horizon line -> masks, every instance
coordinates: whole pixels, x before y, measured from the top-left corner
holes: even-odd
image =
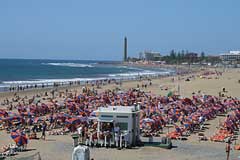
[[[78,61],[112,61],[121,62],[121,60],[108,60],[106,59],[107,60],[102,60],[90,59],[92,60],[86,59],[68,59],[54,58],[1,58],[0,56],[0,60],[63,60]]]

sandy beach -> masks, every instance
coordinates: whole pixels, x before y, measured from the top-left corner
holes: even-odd
[[[1,22],[0,37],[0,160],[240,160],[240,28],[240,21],[240,0],[225,1],[213,0],[184,1],[178,0],[152,0],[91,1],[75,0],[71,1],[61,0],[18,1],[2,0],[0,4],[0,18]]]
[[[192,98],[193,94],[195,93],[218,96],[224,87],[227,91],[223,93],[226,97],[235,97],[239,98],[240,94],[240,69],[227,69],[220,75],[212,74],[214,75],[203,76],[201,71],[190,75],[180,76],[180,79],[176,76],[172,77],[166,77],[152,80],[152,85],[142,89],[141,85],[149,82],[147,80],[123,82],[121,85],[112,84],[103,86],[99,89],[95,88],[100,93],[108,89],[113,89],[117,87],[123,90],[127,90],[131,88],[135,88],[139,85],[140,89],[153,94],[165,96],[171,91],[175,93],[179,90],[181,97],[187,97]],[[143,147],[131,149],[125,149],[119,150],[115,149],[95,148],[90,149],[92,159],[99,160],[118,160],[129,159],[136,160],[140,159],[145,160],[190,160],[194,159],[205,160],[226,160],[226,154],[225,149],[226,143],[221,143],[208,141],[199,143],[197,134],[191,134],[187,141],[173,141],[174,149],[168,150],[151,147]],[[42,140],[30,140],[28,147],[29,151],[17,153],[16,158],[21,157],[29,156],[39,152],[43,160],[57,159],[62,160],[71,159],[72,147],[72,139],[70,134],[66,135],[51,136],[47,135],[46,141]],[[212,136],[214,132],[215,132],[220,121],[223,121],[224,116],[217,116],[215,119],[208,121],[208,128],[203,133],[208,137]],[[51,89],[39,89],[37,90],[30,90],[17,93],[21,98],[27,96],[28,99],[38,94],[43,96],[45,92],[49,93]],[[6,144],[13,143],[13,141],[5,131],[0,131],[0,147]],[[71,87],[58,88],[58,92],[65,92],[66,88],[70,92],[79,94],[82,90],[82,86],[71,86]],[[0,93],[0,103],[4,101],[6,98],[10,100],[14,97],[14,93]],[[232,150],[231,152],[230,159],[238,159],[239,151]],[[58,101],[62,101],[63,98],[56,96]],[[40,102],[47,102],[47,96],[45,99]],[[218,71],[222,73],[223,69],[216,69]],[[208,71],[215,71],[215,69],[208,69]],[[236,143],[240,143],[238,136]],[[7,108],[6,104],[5,106],[1,106],[1,108]],[[13,105],[15,105],[19,102],[14,102]],[[48,94],[49,98],[50,94]]]

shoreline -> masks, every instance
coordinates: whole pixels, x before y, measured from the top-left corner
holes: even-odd
[[[36,88],[31,88],[17,91],[17,90],[12,91],[6,90],[8,91],[0,91],[0,103],[3,98],[9,98],[9,96],[13,96],[18,94],[31,95],[29,96],[36,95],[36,93],[40,93],[42,94],[45,92],[50,92],[53,90],[62,91],[66,91],[64,90],[68,89],[72,90],[77,88],[81,88],[85,86],[89,87],[93,87],[97,88],[97,84],[95,83],[99,80],[93,80],[86,83],[78,83],[78,81],[75,82],[70,84],[46,86],[44,87],[39,86]],[[174,72],[168,74],[162,75],[153,75],[140,77],[124,79],[116,79],[112,78],[108,79],[111,80],[111,83],[103,83],[99,86],[101,87],[116,86],[120,87],[120,83],[139,82],[150,79],[153,80],[163,79],[170,78],[176,78],[176,76],[188,76],[188,75],[200,73],[200,70],[192,69],[191,71],[187,71],[182,69],[178,73]],[[148,64],[148,67],[153,67],[152,65],[150,66]]]
[[[109,89],[115,88],[130,89],[125,86],[131,86],[130,88],[136,88],[140,83],[144,83],[148,81],[150,79],[155,83],[160,83],[157,81],[163,81],[165,85],[161,86],[164,88],[162,92],[166,94],[170,91],[176,92],[177,91],[177,87],[172,84],[171,80],[175,78],[175,80],[174,84],[178,78],[178,76],[183,77],[188,77],[188,76],[200,74],[203,70],[196,69],[192,69],[191,72],[186,72],[186,70],[180,70],[183,71],[178,73],[180,74],[162,75],[154,77],[147,77],[140,79],[136,79],[121,81],[121,85],[119,80],[117,83],[117,81],[100,85],[99,89],[96,84],[92,85],[91,83],[86,84],[74,85],[76,84],[71,85],[67,85],[55,87],[54,86],[50,87],[41,88],[35,88],[26,90],[18,91],[0,92],[0,107],[2,103],[5,99],[11,100],[17,96],[23,97],[27,96],[29,98],[35,97],[39,95],[41,96],[45,94],[46,92],[50,94],[53,90],[59,93],[60,92],[64,92],[67,90],[71,92],[78,92],[78,93],[82,91],[82,87],[87,87],[93,89],[93,88],[99,91],[99,92],[103,92],[104,90]],[[159,86],[155,87],[158,88]],[[148,91],[151,92],[151,90]],[[165,89],[168,88],[167,90]]]
[[[102,77],[98,77],[80,78],[71,78],[63,79],[65,78],[57,79],[52,79],[32,80],[21,80],[15,81],[17,80],[8,81],[4,82],[0,88],[0,93],[5,92],[17,92],[27,90],[31,90],[43,88],[50,88],[55,89],[53,88],[61,86],[65,87],[74,85],[81,86],[88,84],[106,83],[109,81],[121,82],[122,81],[132,81],[147,78],[157,78],[176,74],[176,70],[173,68],[169,69],[169,68],[162,67],[158,69],[163,69],[162,71],[160,70],[150,70],[150,72],[140,72],[127,73],[129,72],[123,73],[116,73],[111,76],[112,75]],[[148,66],[140,66],[144,68],[140,68],[146,70],[154,66]],[[135,65],[130,67],[141,67]],[[126,65],[121,65],[124,66]]]
[[[164,65],[158,64],[160,65],[152,64],[128,64],[120,63],[116,65],[118,65],[130,67],[141,67],[144,69],[152,69],[158,67],[161,69],[168,70],[165,72],[163,71],[155,74],[143,73],[139,72],[138,75],[111,77],[112,76],[106,77],[101,77],[83,78],[61,79],[54,79],[34,81],[30,81],[26,80],[20,82],[25,82],[27,83],[5,84],[7,86],[0,86],[0,96],[2,92],[3,93],[16,92],[16,93],[21,92],[32,90],[51,89],[59,88],[61,87],[66,88],[64,87],[79,86],[84,86],[90,84],[105,83],[110,80],[111,81],[120,82],[137,81],[140,79],[157,79],[157,78],[173,76],[178,75],[185,75],[194,72],[196,72],[196,68],[188,68],[185,66],[179,65],[181,66],[171,65]],[[199,72],[199,69],[197,69],[197,72]],[[124,74],[126,73],[122,73],[120,74]]]
[[[117,87],[125,91],[132,88],[136,88],[137,85],[140,85],[140,89],[147,93],[154,95],[165,96],[170,91],[176,91],[179,83],[181,86],[181,96],[186,97],[191,97],[193,92],[197,93],[200,89],[202,94],[217,96],[219,91],[221,91],[223,86],[227,89],[226,96],[239,97],[240,84],[237,82],[240,78],[240,70],[231,69],[218,76],[215,74],[211,74],[204,76],[204,72],[215,72],[214,68],[202,71],[201,70],[187,74],[188,75],[180,76],[179,81],[177,75],[152,79],[152,85],[146,88],[141,86],[141,84],[145,84],[149,80],[135,81],[129,81],[123,82],[121,86],[114,83],[102,86],[99,88],[94,87],[99,93],[101,93],[109,89],[113,90]],[[199,143],[197,134],[192,134],[187,141],[175,141],[173,142],[176,147],[171,150],[166,150],[150,147],[143,147],[136,149],[126,149],[119,151],[120,150],[100,148],[101,149],[91,148],[91,158],[102,160],[109,159],[117,159],[119,160],[129,158],[134,160],[141,159],[177,159],[181,160],[188,159],[201,159],[222,160],[225,153],[224,151],[225,143],[221,143],[209,141]],[[51,159],[54,155],[59,160],[71,158],[72,146],[72,139],[70,135],[46,135],[49,141],[33,140],[29,144],[29,148],[37,150],[21,153],[15,157],[21,157],[31,155],[39,151],[42,159]],[[208,137],[213,136],[220,121],[224,120],[225,116],[219,116],[215,119],[208,121],[207,129],[203,133]],[[48,92],[52,90],[48,88],[42,89],[17,92],[17,96],[23,97],[28,96],[27,100],[33,96],[42,94],[46,91]],[[59,93],[67,89],[69,94],[81,93],[82,89],[81,86],[73,86],[67,87],[59,87],[57,92]],[[12,141],[7,133],[1,130],[0,143],[4,144],[12,143]],[[14,92],[0,94],[0,101],[7,97],[11,100],[14,96]],[[54,99],[54,101],[60,102],[67,97],[59,97],[59,94]],[[45,96],[41,96],[43,103],[47,103],[50,101]],[[234,158],[237,157],[238,151],[231,151]],[[108,157],[103,155],[107,152],[109,153]],[[186,151],[190,151],[191,155],[186,153]],[[89,89],[93,88],[89,83]],[[15,106],[19,102],[14,102]],[[147,155],[152,155],[152,158],[151,158]],[[190,79],[190,81],[186,81],[186,79]],[[8,107],[6,105],[1,107]],[[19,100],[21,104],[23,102]],[[237,141],[239,143],[239,137]],[[123,152],[128,154],[122,154]],[[50,99],[51,95],[48,96]],[[166,130],[164,130],[165,135]],[[61,153],[58,151],[61,150]]]

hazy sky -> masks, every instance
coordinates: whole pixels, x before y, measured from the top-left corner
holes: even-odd
[[[159,51],[162,53],[169,53],[171,49],[179,50],[184,49],[197,52],[204,51],[207,53],[220,53],[240,49],[240,0],[0,0],[0,58],[38,58],[71,59],[96,59],[121,60],[123,52],[123,42],[124,36],[128,36],[128,51],[130,56],[137,56],[140,51],[147,50]]]

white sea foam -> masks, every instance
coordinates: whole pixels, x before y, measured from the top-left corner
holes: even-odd
[[[145,69],[132,67],[126,66],[116,66],[116,68],[121,68],[133,70],[143,71]]]
[[[73,81],[89,81],[98,80],[107,79],[102,77],[100,78],[80,78],[64,79],[40,79],[34,80],[18,81],[3,81],[2,83],[5,85],[22,85],[27,84],[31,85],[36,84],[48,84],[50,85],[57,82],[58,83],[65,83]]]
[[[80,78],[62,79],[37,79],[33,80],[17,81],[2,81],[0,85],[0,87],[5,87],[21,85],[21,86],[32,85],[41,85],[43,84],[52,86],[54,83],[60,83],[69,84],[67,83],[72,82],[81,81],[79,82],[94,81],[99,80],[114,79],[118,80],[120,79],[125,80],[137,78],[140,76],[146,76],[165,75],[170,74],[173,72],[169,70],[163,71],[156,71],[144,70],[140,72],[129,72],[125,73],[109,74],[101,77],[85,78]]]
[[[79,68],[88,67],[94,67],[94,66],[90,64],[86,64],[74,63],[41,63],[44,65],[60,66],[71,67],[81,67]]]
[[[109,77],[132,77],[143,76],[158,75],[162,75],[171,74],[169,73],[171,72],[167,71],[158,72],[145,70],[141,72],[131,72],[123,73],[113,74],[109,74]]]

